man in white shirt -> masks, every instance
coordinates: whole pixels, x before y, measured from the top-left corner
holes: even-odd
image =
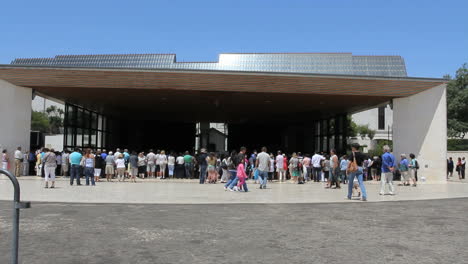
[[[278,180],[281,182],[285,180],[285,170],[284,166],[283,168],[284,158],[281,151],[276,152],[278,153],[275,160],[276,162],[277,173],[278,175]]]
[[[260,179],[260,189],[266,189],[266,184],[268,180],[268,174],[270,166],[270,156],[265,152],[267,152],[267,148],[266,147],[262,147],[262,151],[261,153],[257,155],[255,167],[256,167],[258,171],[258,175]]]
[[[23,155],[21,151],[21,147],[18,147],[14,154],[15,162],[15,175],[16,177],[20,177],[21,175],[21,165],[23,161]]]
[[[311,162],[312,162],[312,168],[313,178],[314,182],[318,182],[320,181],[321,171],[321,163],[325,158],[317,152],[313,155]]]
[[[154,177],[154,174],[156,170],[155,164],[156,160],[156,156],[151,148],[150,150],[146,157],[147,168],[148,178],[150,178]]]

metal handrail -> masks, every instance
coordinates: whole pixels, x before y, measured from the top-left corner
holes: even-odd
[[[0,169],[0,174],[4,174],[9,177],[13,185],[14,189],[14,198],[13,202],[14,202],[13,225],[13,234],[12,249],[12,253],[11,264],[17,264],[18,262],[19,237],[19,227],[20,209],[24,209],[32,207],[30,202],[20,202],[20,188],[19,183],[16,177],[8,171]]]

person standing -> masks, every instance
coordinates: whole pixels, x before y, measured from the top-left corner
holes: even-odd
[[[255,163],[255,167],[257,168],[260,185],[260,189],[266,189],[270,167],[270,155],[268,155],[266,147],[262,147],[261,151],[262,152],[257,155]]]
[[[68,150],[64,150],[64,152],[62,154],[62,176],[69,176],[69,155],[70,155]]]
[[[277,152],[276,161],[276,167],[278,176],[278,180],[279,182],[283,182],[284,181],[286,177],[285,176],[285,169],[283,166],[284,161],[283,163],[284,158],[281,151],[279,151]]]
[[[200,170],[199,182],[200,184],[204,184],[205,183],[207,167],[207,158],[208,156],[204,147],[203,149],[202,147],[201,152],[198,157],[198,163]]]
[[[311,169],[311,159],[309,154],[305,154],[305,156],[303,160],[302,159],[303,168],[304,182],[306,182],[310,181]]]
[[[465,179],[466,161],[464,156],[462,159],[462,170],[461,168],[462,179]]]
[[[361,190],[362,201],[367,201],[367,194],[366,189],[363,183],[363,162],[365,158],[363,154],[359,150],[360,146],[358,143],[354,143],[351,145],[352,153],[349,159],[349,163],[347,171],[349,175],[348,180],[348,193],[347,197],[350,201],[352,196],[352,191],[354,184],[354,178],[358,178],[358,183]]]
[[[336,151],[335,149],[331,149],[330,154],[331,155],[330,160],[330,174],[329,176],[330,178],[328,182],[328,187],[331,188],[333,184],[335,184],[335,188],[338,189],[340,189],[340,182],[339,177],[340,169],[338,156],[336,155]]]
[[[348,157],[345,155],[343,155],[340,162],[340,176],[343,184],[346,184],[347,175],[346,170],[347,172],[348,162],[349,164]]]
[[[168,163],[168,159],[166,155],[164,150],[162,150],[157,157],[157,164],[159,167],[159,172],[160,179],[165,179],[166,166]]]
[[[28,175],[34,175],[35,173],[36,159],[36,155],[34,151],[34,150],[31,149],[28,155],[29,169]]]
[[[130,181],[136,183],[136,177],[138,173],[138,165],[139,159],[136,152],[134,151],[133,150],[129,158],[130,176]]]
[[[312,161],[312,165],[313,181],[316,182],[320,182],[322,166],[322,162],[325,158],[317,152],[312,156],[311,163]]]
[[[273,154],[274,153],[270,153],[270,169],[268,175],[268,179],[271,183],[272,182],[274,178],[275,166],[274,167],[275,162],[275,158]]]
[[[38,150],[36,154],[36,167],[35,165],[36,171],[36,176],[40,177],[41,176],[42,166],[42,156],[41,151],[43,150]]]
[[[402,184],[400,185],[409,186],[410,186],[409,166],[409,163],[406,157],[406,154],[401,154],[400,158],[401,157],[399,165],[399,170],[401,174],[401,180]]]
[[[299,178],[300,174],[299,169],[299,160],[296,153],[294,152],[289,162],[290,173],[291,175],[291,179],[293,183],[298,183]]]
[[[54,149],[50,149],[50,150],[46,148],[44,151],[46,152],[43,158],[43,166],[45,166],[45,188],[48,188],[48,182],[51,181],[51,188],[55,188],[55,174],[57,165],[56,160],[56,156],[54,152]]]
[[[156,161],[156,156],[152,149],[150,149],[149,152],[146,157],[147,168],[148,178],[152,178],[155,177],[155,173],[156,169],[155,165]]]
[[[186,151],[184,157],[185,177],[186,176],[187,179],[192,179],[192,174],[194,166],[194,160],[193,156],[191,156],[189,151]]]
[[[3,149],[2,152],[2,169],[4,170],[8,170],[9,163],[9,159],[7,151],[7,149]]]
[[[447,179],[449,179],[449,177],[452,177],[454,168],[454,163],[452,157],[448,157],[450,158],[447,161]]]
[[[382,155],[382,159],[381,172],[382,170],[381,178],[381,182],[380,195],[385,195],[385,190],[387,184],[389,187],[389,193],[390,195],[394,195],[393,174],[395,170],[396,165],[394,156],[390,151],[390,147],[386,144],[383,148],[384,154]]]
[[[105,160],[106,165],[105,169],[106,179],[109,183],[110,182],[112,181],[112,178],[115,173],[114,167],[115,165],[115,159],[112,151],[110,151]]]
[[[419,170],[419,165],[417,160],[416,159],[414,154],[412,153],[410,153],[409,170],[409,176],[413,182],[413,187],[416,187],[417,185],[417,179],[416,177],[417,173],[418,168]]]
[[[145,178],[146,164],[146,158],[143,152],[140,152],[138,156],[138,173],[140,178],[143,179]]]
[[[70,185],[73,185],[75,177],[76,179],[77,186],[78,185],[82,185],[80,184],[80,180],[81,174],[80,176],[81,169],[81,165],[82,155],[80,152],[79,148],[75,148],[75,152],[71,153],[69,158],[71,166],[71,170]]]
[[[20,177],[21,175],[21,167],[23,160],[23,155],[21,151],[21,147],[18,147],[16,151],[14,152],[15,164],[15,171],[14,175],[17,177]]]
[[[216,183],[218,178],[218,175],[216,167],[217,159],[215,156],[216,155],[212,152],[211,152],[206,159],[207,165],[208,183]]]
[[[183,153],[179,153],[179,154],[176,159],[175,173],[175,177],[178,178],[185,178],[185,173],[184,160]]]
[[[94,176],[94,180],[95,182],[99,182],[103,166],[104,166],[104,160],[102,156],[101,151],[98,150],[96,153],[95,158]]]
[[[119,154],[121,155],[117,157],[115,161],[117,172],[117,177],[119,182],[121,181],[125,181],[125,169],[126,171],[125,165],[125,161],[123,155],[124,154]]]
[[[90,178],[92,186],[95,186],[94,172],[95,166],[95,156],[91,153],[91,149],[87,148],[89,149],[86,149],[85,154],[82,159],[82,163],[84,164],[84,171],[86,182],[86,186],[89,186]]]
[[[22,175],[27,176],[29,175],[29,171],[28,152],[24,152],[23,155],[23,162],[22,169],[23,167],[22,174]]]
[[[173,152],[171,152],[168,157],[167,160],[167,164],[168,168],[169,178],[174,178],[175,166],[175,159],[176,161],[175,153]]]

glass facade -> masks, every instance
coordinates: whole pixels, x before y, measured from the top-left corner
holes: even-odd
[[[64,148],[72,149],[76,147],[83,148],[88,147],[101,150],[107,147],[111,133],[108,129],[110,126],[110,120],[104,116],[96,112],[74,105],[67,103],[65,106],[64,131]]]
[[[350,53],[254,53],[250,54],[230,53],[220,54],[218,62],[177,62],[175,54],[133,54],[111,55],[60,55],[53,58],[22,58],[16,59],[10,64],[19,65],[65,67],[103,68],[152,69],[209,70],[243,71],[298,73],[306,73],[352,75],[376,76],[407,77],[405,64],[403,58],[399,56],[355,56]]]

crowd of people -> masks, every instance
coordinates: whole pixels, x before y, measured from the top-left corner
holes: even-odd
[[[380,181],[381,185],[380,195],[385,195],[387,186],[389,190],[388,194],[395,195],[395,189],[392,180],[400,178],[400,185],[417,187],[419,165],[414,154],[401,154],[398,162],[391,152],[389,146],[383,146],[384,155],[369,157],[360,152],[359,144],[353,144],[351,154],[339,156],[333,148],[329,153],[317,152],[311,155],[298,152],[290,155],[277,151],[275,155],[263,147],[260,153],[254,150],[249,155],[246,148],[241,148],[239,152],[233,151],[229,154],[209,153],[204,148],[196,155],[192,155],[188,150],[184,153],[167,153],[163,150],[149,150],[148,153],[117,149],[113,152],[101,151],[94,151],[90,149],[57,152],[52,149],[45,148],[27,153],[22,153],[19,147],[15,152],[15,175],[19,178],[23,167],[23,174],[36,175],[45,177],[45,188],[54,188],[56,175],[70,177],[70,185],[76,184],[81,185],[80,179],[84,177],[87,185],[93,185],[104,179],[109,182],[116,180],[120,182],[127,180],[134,183],[138,179],[153,178],[165,179],[172,178],[199,179],[200,184],[213,184],[220,182],[224,184],[224,190],[248,192],[247,181],[251,180],[262,189],[266,189],[268,181],[289,182],[300,184],[304,184],[308,182],[325,182],[326,189],[340,189],[342,184],[348,184],[348,196],[350,200],[353,194],[365,201],[367,197],[364,181]],[[460,179],[464,179],[465,167],[465,159],[460,157],[456,165]],[[2,168],[7,168],[9,163],[6,149],[2,154]],[[448,161],[448,178],[453,172],[454,164],[451,157]]]
[[[455,164],[452,157],[449,157],[449,159],[447,159],[447,179],[450,179],[448,178],[453,177],[453,173],[454,169],[455,169],[457,173],[460,180],[465,179],[465,175],[466,163],[465,157],[460,157],[457,159],[457,163]]]

